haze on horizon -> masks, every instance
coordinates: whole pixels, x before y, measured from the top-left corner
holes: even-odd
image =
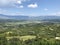
[[[0,14],[10,15],[14,15],[14,16],[18,15],[31,16],[54,16],[52,15],[56,16],[60,16],[60,0],[0,0]]]

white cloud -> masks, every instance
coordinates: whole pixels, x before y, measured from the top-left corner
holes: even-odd
[[[20,6],[19,7],[19,8],[23,8],[25,6],[22,5]]]
[[[9,12],[10,11],[5,10],[0,8],[0,14],[7,14],[8,16]],[[11,14],[11,13],[10,12],[10,14]]]
[[[18,5],[19,4],[23,3],[21,1],[17,1]]]
[[[60,12],[57,12],[56,15],[60,15]]]
[[[0,6],[4,6],[9,5],[16,2],[16,0],[0,0]]]
[[[54,12],[56,13],[51,13],[47,15],[54,16],[60,16],[60,12]]]
[[[19,8],[24,8],[24,6],[22,5],[18,6],[15,7]]]
[[[55,12],[57,13],[52,13],[52,15],[60,16],[60,12]]]
[[[4,14],[8,11],[7,10],[0,9],[0,14]]]
[[[14,7],[15,4],[16,6],[23,3],[22,3],[30,0],[0,0],[0,7]],[[17,5],[16,4],[17,4]]]
[[[43,9],[46,11],[49,9],[47,8]]]
[[[28,7],[31,8],[37,8],[38,6],[36,3],[34,4],[29,4]]]
[[[11,12],[7,10],[4,10],[0,8],[0,14],[8,15],[12,16],[23,15],[25,15],[21,12]]]
[[[24,6],[22,5],[14,5],[14,7],[19,8],[24,8]]]

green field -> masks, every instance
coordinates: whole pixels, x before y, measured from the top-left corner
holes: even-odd
[[[21,22],[9,22],[3,23],[5,22],[1,23],[0,21],[0,45],[60,45],[60,23],[53,23],[49,22],[51,23],[47,22],[33,21],[32,22],[28,21],[25,21]]]

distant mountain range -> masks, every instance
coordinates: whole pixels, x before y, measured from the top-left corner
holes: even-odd
[[[17,16],[13,16],[0,14],[0,19],[9,19],[22,20],[38,20],[49,21],[47,20],[52,21],[54,21],[52,20],[57,21],[57,20],[60,21],[60,16],[30,16],[32,17],[28,16],[20,16],[22,15]]]
[[[22,20],[26,20],[30,17],[28,16],[14,16],[6,15],[0,14],[0,19],[11,19]]]

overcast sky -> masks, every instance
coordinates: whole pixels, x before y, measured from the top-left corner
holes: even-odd
[[[54,16],[52,15],[59,16],[60,16],[60,0],[0,0],[0,14],[11,15],[22,15],[27,16],[25,15],[30,16],[44,16],[48,15],[49,17],[49,15]]]

